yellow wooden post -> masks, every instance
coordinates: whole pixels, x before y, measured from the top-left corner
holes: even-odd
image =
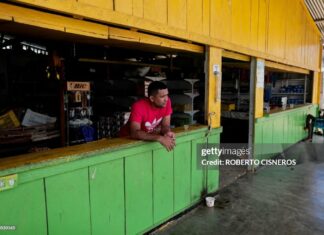
[[[320,81],[319,77],[320,73],[318,72],[314,72],[313,75],[313,84],[312,84],[313,86],[312,101],[313,104],[319,104],[319,100],[320,86]]]
[[[254,101],[255,105],[255,118],[258,118],[263,117],[263,106],[264,88],[264,75],[265,61],[263,60],[258,58],[257,60],[256,73],[255,93]]]
[[[222,50],[218,48],[212,47],[207,47],[207,69],[206,73],[208,78],[207,83],[207,93],[208,99],[206,113],[208,120],[208,124],[213,128],[220,127],[220,123],[221,101],[221,76]]]

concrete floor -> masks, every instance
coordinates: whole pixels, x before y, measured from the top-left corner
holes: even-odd
[[[175,235],[212,234],[224,234],[228,235],[235,234],[268,234],[307,235],[324,234],[324,138],[321,136],[314,136],[313,143],[306,142],[302,142],[292,147],[285,152],[286,157],[297,159],[297,165],[292,167],[282,166],[266,166],[261,168],[254,174],[249,174],[245,175],[226,187],[220,190],[217,205],[210,209],[202,204],[177,220],[172,222],[155,232],[154,234],[164,235],[169,234]],[[222,203],[226,199],[229,203]]]

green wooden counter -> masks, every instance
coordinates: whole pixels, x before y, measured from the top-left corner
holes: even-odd
[[[275,110],[261,118],[256,119],[255,124],[255,158],[258,159],[268,158],[281,153],[285,149],[307,137],[307,130],[304,130],[306,118],[307,114],[311,114],[315,116],[319,106],[310,104],[306,105],[284,110]]]
[[[204,195],[218,190],[219,174],[218,170],[197,169],[196,162],[196,149],[198,143],[219,143],[221,128],[215,129],[206,137],[207,126],[190,126],[189,131],[184,131],[181,127],[175,130],[177,137],[175,150],[168,152],[158,143],[121,139],[102,140],[82,145],[50,150],[45,152],[35,153],[0,159],[0,177],[11,175],[18,177],[14,188],[0,191],[0,225],[15,226],[16,231],[0,231],[0,234],[43,234],[58,235],[85,234],[90,235],[115,234],[136,234],[145,232],[155,227],[200,201]]]

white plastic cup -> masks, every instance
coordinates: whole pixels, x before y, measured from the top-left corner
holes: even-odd
[[[214,197],[206,197],[205,199],[207,207],[214,207],[214,203],[215,199]]]

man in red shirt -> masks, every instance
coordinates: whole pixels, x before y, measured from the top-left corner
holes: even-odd
[[[120,132],[120,136],[126,136],[130,134],[131,138],[150,141],[158,141],[162,145],[169,151],[173,149],[175,145],[175,134],[171,131],[170,126],[170,122],[172,111],[171,102],[168,96],[168,91],[167,87],[164,83],[155,81],[150,84],[148,88],[148,97],[139,100],[135,102],[132,106],[131,110],[131,114],[127,124],[122,128]]]

